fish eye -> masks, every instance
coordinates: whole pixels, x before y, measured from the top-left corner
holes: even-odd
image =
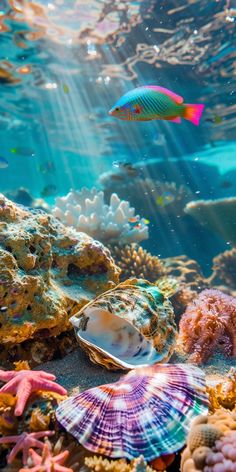
[[[119,107],[117,107],[116,106],[115,111],[119,111]]]

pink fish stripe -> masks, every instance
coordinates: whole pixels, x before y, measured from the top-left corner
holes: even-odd
[[[159,86],[152,85],[148,86],[144,86],[144,88],[149,88],[154,90],[158,92],[160,92],[172,98],[175,102],[179,104],[183,103],[183,97],[180,96],[171,91],[166,88]]]
[[[185,109],[184,118],[187,120],[191,121],[194,125],[198,126],[199,124],[202,113],[205,106],[204,104],[185,104]]]
[[[168,121],[177,123],[181,123],[181,118],[179,117],[175,117],[177,118],[169,119],[168,120]]]

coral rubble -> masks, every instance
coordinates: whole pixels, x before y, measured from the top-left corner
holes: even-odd
[[[160,277],[164,274],[164,266],[160,258],[151,254],[140,246],[134,243],[132,244],[123,246],[121,245],[109,246],[112,255],[117,265],[121,269],[121,273],[120,277],[122,281],[132,277],[145,279],[151,282],[154,282]]]
[[[36,339],[39,343],[38,352],[44,348],[44,339],[62,334],[70,329],[69,317],[96,295],[109,288],[118,280],[119,271],[112,259],[109,252],[103,245],[86,235],[67,228],[52,216],[38,210],[30,211],[13,203],[1,194],[0,199],[0,299],[1,306],[0,315],[0,358],[20,343],[31,338]],[[38,357],[35,352],[35,364]]]
[[[190,354],[190,361],[199,363],[205,362],[219,350],[227,357],[232,357],[236,356],[236,298],[223,293],[218,290],[210,289],[202,291],[198,297],[188,306],[180,321],[179,344],[186,353]]]
[[[148,228],[143,219],[135,215],[135,209],[130,207],[129,202],[122,200],[114,193],[112,194],[108,206],[104,200],[104,193],[94,188],[90,189],[84,188],[80,191],[70,191],[66,196],[56,198],[55,202],[55,206],[52,211],[53,215],[65,224],[69,226],[73,226],[77,231],[82,231],[106,244],[111,243],[116,243],[127,244],[140,241],[148,238]],[[133,219],[138,224],[132,224]]]
[[[192,201],[187,204],[185,208],[185,212],[193,217],[202,225],[218,235],[223,239],[233,245],[236,245],[236,227],[235,223],[236,203],[236,197],[227,198],[212,200],[200,200]]]

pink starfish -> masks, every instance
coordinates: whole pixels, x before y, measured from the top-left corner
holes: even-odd
[[[71,468],[64,467],[63,465],[69,454],[69,451],[66,450],[55,456],[52,456],[49,446],[45,444],[43,449],[42,456],[41,456],[31,449],[29,450],[29,454],[33,462],[33,466],[29,468],[24,468],[19,470],[19,472],[30,472],[28,471],[35,472],[74,472]]]
[[[14,394],[16,394],[17,398],[16,406],[14,412],[16,416],[20,416],[23,412],[26,404],[31,394],[32,393],[39,390],[48,391],[54,392],[61,395],[66,395],[67,391],[57,383],[53,382],[56,378],[54,375],[41,371],[24,370],[16,371],[6,371],[0,370],[0,381],[8,382],[0,390],[0,392]]]
[[[37,439],[39,439],[46,436],[50,436],[54,434],[54,431],[40,431],[42,432],[28,433],[24,432],[18,436],[8,436],[0,438],[0,444],[15,442],[17,444],[13,448],[9,455],[7,461],[10,465],[14,460],[18,452],[22,450],[23,454],[23,464],[27,464],[29,449],[33,447],[43,449],[45,444]]]

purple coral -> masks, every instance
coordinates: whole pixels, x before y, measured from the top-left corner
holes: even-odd
[[[213,451],[208,454],[206,458],[206,464],[207,464],[204,468],[204,472],[236,472],[236,431],[232,431],[225,435],[224,437],[217,441]]]
[[[188,306],[180,321],[180,343],[183,347],[184,351],[191,354],[190,360],[197,363],[204,362],[208,360],[217,350],[221,350],[226,357],[236,356],[236,298],[228,295],[218,290],[208,289],[201,292],[199,296]]]

